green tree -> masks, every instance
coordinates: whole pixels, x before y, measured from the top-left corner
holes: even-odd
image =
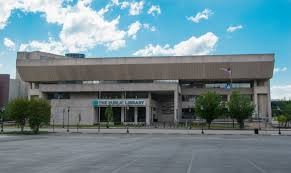
[[[200,118],[205,119],[207,124],[208,124],[208,128],[210,128],[210,126],[213,120],[217,118],[221,115],[223,108],[222,100],[220,96],[214,92],[207,92],[198,97],[195,104],[195,111],[198,115]]]
[[[105,114],[107,121],[107,125],[106,125],[108,129],[109,127],[109,123],[112,122],[113,118],[113,110],[111,106],[109,105],[110,106],[106,107]]]
[[[231,95],[228,104],[228,108],[231,119],[232,118],[236,119],[241,129],[244,128],[244,120],[250,117],[252,114],[254,110],[254,106],[251,101],[251,100],[247,98],[242,95],[237,91],[233,91]]]
[[[291,120],[291,114],[287,114],[289,115],[285,115],[286,117],[285,127],[287,127],[287,123],[289,123]],[[289,126],[290,125],[288,125],[288,126]]]
[[[279,127],[281,127],[285,122],[286,124],[287,118],[285,115],[279,115],[278,117],[277,115],[277,120],[279,124]]]
[[[41,99],[31,99],[29,103],[29,108],[28,112],[29,114],[28,119],[29,125],[33,132],[37,134],[39,132],[39,128],[43,125],[45,125],[49,124],[51,112],[51,107],[47,100]]]
[[[21,130],[22,133],[24,129],[24,127],[28,118],[29,102],[30,101],[24,98],[18,98],[9,102],[6,108],[6,111],[7,115],[10,119],[15,121],[18,126],[20,126]]]

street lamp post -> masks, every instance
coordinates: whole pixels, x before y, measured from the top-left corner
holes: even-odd
[[[67,125],[67,132],[69,132],[69,118],[70,106],[68,106],[68,112]]]
[[[203,123],[203,119],[201,117],[202,124],[201,122],[201,126],[202,130],[201,128],[201,134],[204,134]],[[204,109],[202,105],[201,105],[200,109],[201,109],[202,112],[203,110]]]
[[[63,108],[63,117],[62,128],[66,128],[63,126],[65,126],[64,121],[65,112],[65,108]]]

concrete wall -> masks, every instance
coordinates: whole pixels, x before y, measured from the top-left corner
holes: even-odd
[[[144,57],[100,58],[57,58],[61,56],[46,53],[36,52],[32,52],[24,53],[18,53],[17,63],[17,69],[21,77],[25,81],[36,81],[40,82],[45,81],[58,81],[81,80],[181,80],[185,79],[210,80],[226,80],[229,78],[221,68],[232,68],[232,78],[240,80],[245,79],[268,79],[272,77],[274,65],[274,54],[234,55],[217,55],[195,56],[184,56],[180,57],[176,56],[160,57]]]
[[[9,100],[12,100],[19,97],[25,98],[28,97],[28,88],[27,83],[24,82],[19,79],[10,79],[9,92]]]
[[[67,125],[68,117],[68,106],[70,106],[69,119],[69,124],[72,125],[76,125],[78,121],[79,113],[81,113],[81,120],[80,124],[87,125],[93,125],[95,119],[94,118],[95,114],[94,113],[94,109],[92,105],[92,100],[90,99],[64,99],[58,100],[55,99],[51,100],[51,111],[52,115],[51,122],[52,124],[52,119],[54,119],[54,123],[59,125],[63,125],[63,110],[65,109],[64,123],[66,126]]]

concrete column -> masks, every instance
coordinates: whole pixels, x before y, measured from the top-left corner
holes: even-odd
[[[151,109],[151,107],[150,106],[146,106],[146,125],[150,125]]]
[[[125,113],[126,107],[121,107],[121,123],[124,123],[125,121]],[[125,92],[123,92],[121,96],[122,99],[125,99]]]
[[[257,82],[258,81],[254,80],[253,87],[253,102],[255,106],[255,114],[258,115],[258,104],[257,89]]]
[[[267,94],[268,100],[268,113],[267,117],[270,122],[272,119],[272,114],[271,103],[270,88],[270,80],[268,80],[267,82],[268,92],[268,96]]]
[[[151,123],[152,116],[151,107],[151,92],[148,92],[148,105],[146,107],[146,125],[150,125]]]
[[[174,122],[177,123],[178,121],[178,92],[176,89],[174,92]]]
[[[125,119],[125,117],[124,113],[125,107],[121,107],[121,123],[124,123]]]
[[[134,107],[134,124],[137,124],[138,122],[138,107]]]

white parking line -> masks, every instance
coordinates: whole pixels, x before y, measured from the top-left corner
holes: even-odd
[[[134,162],[138,160],[136,159],[134,160],[133,160],[124,165],[119,167],[116,169],[111,172],[113,173],[117,173],[122,169],[127,167],[134,163]]]
[[[192,154],[191,159],[190,161],[187,169],[187,173],[191,173],[192,165],[194,157],[194,153],[192,150]]]
[[[252,161],[248,159],[248,162],[260,172],[262,173],[266,173],[266,171],[260,167],[255,163]]]

